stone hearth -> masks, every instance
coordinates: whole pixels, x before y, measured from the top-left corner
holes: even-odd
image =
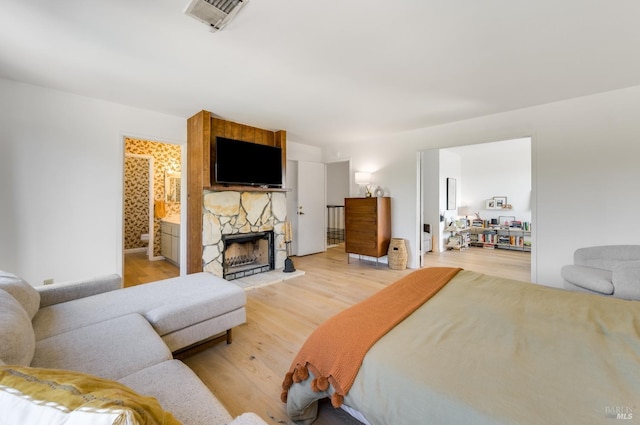
[[[284,240],[284,225],[287,216],[286,205],[286,195],[282,192],[251,192],[229,191],[205,191],[204,195],[203,228],[203,270],[222,277],[224,273],[223,264],[223,254],[224,246],[223,235],[246,234],[273,230],[274,234],[275,269],[283,269],[286,256],[286,246]]]

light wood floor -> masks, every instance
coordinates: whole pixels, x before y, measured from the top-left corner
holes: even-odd
[[[153,261],[149,261],[145,252],[125,253],[123,286],[127,287],[179,276],[180,271],[178,267],[164,260]]]
[[[247,292],[247,323],[235,328],[233,343],[217,345],[184,360],[235,417],[245,411],[253,411],[269,423],[289,424],[285,406],[280,400],[281,382],[293,358],[308,335],[321,323],[331,316],[375,293],[413,270],[391,270],[385,265],[352,259],[349,265],[342,245],[320,254],[294,258],[295,267],[306,272],[303,276]],[[454,266],[528,282],[530,274],[530,253],[473,248],[468,250],[426,254],[425,266]],[[325,404],[315,425],[344,424],[348,423],[340,409],[335,412]]]
[[[460,267],[464,269],[497,276],[523,281],[530,281],[531,273],[531,256],[530,252],[515,251],[500,249],[488,249],[474,247],[460,251],[454,250],[439,253],[430,252],[424,256],[424,267],[435,266]]]

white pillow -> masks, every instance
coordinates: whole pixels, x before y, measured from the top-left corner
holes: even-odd
[[[3,290],[0,290],[0,358],[4,363],[27,366],[31,363],[35,352],[35,336],[31,321],[28,314],[19,302],[11,295]]]
[[[43,424],[52,425],[82,425],[86,424],[97,425],[132,425],[137,423],[131,416],[131,412],[122,409],[104,410],[89,410],[79,409],[70,411],[63,406],[52,402],[40,402],[18,391],[0,385],[0,411],[4,412],[1,417],[3,425]]]

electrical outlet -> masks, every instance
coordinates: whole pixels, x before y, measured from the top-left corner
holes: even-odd
[[[54,283],[54,279],[52,278],[48,279],[45,279],[43,282],[44,285],[49,285]]]

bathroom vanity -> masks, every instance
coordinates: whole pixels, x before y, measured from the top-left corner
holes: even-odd
[[[161,221],[161,255],[168,261],[179,267],[180,259],[180,225],[179,218],[166,218]]]

